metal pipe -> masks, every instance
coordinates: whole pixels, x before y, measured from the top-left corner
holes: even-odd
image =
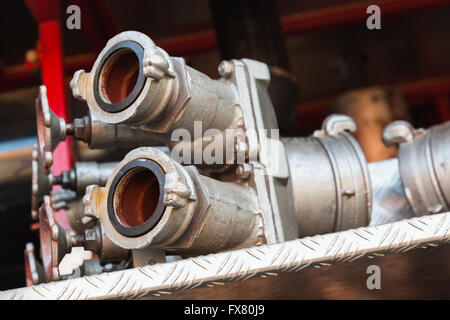
[[[372,187],[373,205],[371,216],[370,225],[379,225],[407,219],[414,216],[408,203],[400,176],[399,166],[397,158],[376,162],[369,163],[368,168]]]
[[[348,131],[356,131],[356,125],[352,119],[346,116],[338,115],[331,115],[324,121],[321,131],[317,131],[312,137],[304,138],[288,138],[282,139],[287,155],[293,192],[294,205],[301,237],[344,230],[368,225],[370,218],[372,194],[366,160],[358,144]]]
[[[84,200],[86,214],[98,219],[112,241],[127,249],[140,249],[148,247],[160,248],[185,255],[202,254],[251,246],[265,242],[256,196],[253,190],[231,183],[223,182],[199,175],[195,167],[183,167],[159,150],[152,148],[139,148],[130,152],[117,167],[104,188],[93,186],[88,188]]]

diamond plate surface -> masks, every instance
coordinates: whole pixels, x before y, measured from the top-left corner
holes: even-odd
[[[220,285],[228,282],[276,275],[282,272],[294,272],[310,267],[318,267],[342,261],[351,261],[367,256],[379,256],[387,253],[402,252],[417,248],[425,248],[450,241],[450,212],[400,221],[389,224],[355,229],[342,232],[298,239],[282,243],[255,247],[229,252],[191,258],[171,263],[159,264],[121,271],[38,285],[0,292],[0,299],[136,299],[149,295],[160,296],[181,290],[186,290],[202,286]]]

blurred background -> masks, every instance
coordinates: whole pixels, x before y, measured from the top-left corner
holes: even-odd
[[[221,60],[246,57],[263,61],[270,66],[272,78],[270,93],[278,118],[282,134],[288,136],[308,135],[320,127],[322,120],[332,111],[347,114],[356,119],[359,129],[356,136],[370,162],[395,157],[397,150],[385,148],[381,142],[381,132],[385,125],[394,120],[401,119],[411,121],[415,127],[427,127],[450,120],[450,0],[391,0],[369,1],[343,0],[192,0],[188,1],[88,0],[6,0],[1,2],[0,19],[1,44],[0,49],[0,291],[25,285],[23,252],[27,241],[33,241],[38,246],[38,225],[32,224],[30,214],[31,184],[31,148],[36,139],[34,100],[42,83],[47,85],[51,107],[59,115],[67,119],[85,114],[88,108],[71,97],[69,83],[74,72],[79,69],[89,70],[109,38],[122,31],[133,30],[144,32],[171,55],[184,57],[188,64],[213,78],[218,78],[217,66]],[[438,255],[414,254],[409,264],[402,259],[402,270],[421,273],[420,261],[427,261],[426,270],[448,270],[450,262],[440,259],[438,267],[430,259]],[[366,27],[367,7],[376,3],[381,9],[381,30],[370,30]],[[81,29],[70,30],[66,26],[69,5],[77,5],[81,10]],[[437,291],[416,290],[411,297],[450,297],[449,291],[433,284]],[[100,153],[88,153],[83,146],[77,146],[69,157],[85,160],[101,158]],[[307,297],[346,297],[330,289]],[[108,153],[108,159],[121,158],[121,152]],[[397,265],[394,257],[382,263]],[[353,289],[346,284],[342,290],[350,293]],[[442,245],[441,257],[450,249]]]

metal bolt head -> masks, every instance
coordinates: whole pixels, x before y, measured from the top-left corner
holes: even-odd
[[[80,139],[86,142],[90,142],[90,133],[91,135],[90,128],[90,117],[86,116],[82,118],[78,118],[74,119],[73,124],[73,130],[74,130],[73,134],[76,139]]]
[[[253,167],[249,164],[246,163],[238,165],[236,172],[237,175],[242,179],[247,179],[250,177],[252,168]]]
[[[97,209],[96,205],[97,201],[98,193],[100,187],[97,185],[91,185],[86,188],[86,191],[84,197],[83,195],[84,214],[85,216],[97,219]]]
[[[84,235],[85,241],[84,246],[86,250],[90,250],[91,251],[96,252],[99,246],[99,241],[100,241],[97,229],[95,228],[91,228],[93,229],[86,229]]]
[[[79,70],[75,72],[73,77],[71,81],[70,82],[70,89],[71,87],[73,97],[79,100],[85,100],[84,97],[85,93],[84,95],[85,88],[84,88],[86,81],[86,72],[83,70]]]
[[[221,76],[225,78],[230,78],[234,71],[234,64],[229,61],[224,60],[219,64],[218,71],[220,75]]]

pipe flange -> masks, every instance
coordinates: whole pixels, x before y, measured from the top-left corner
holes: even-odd
[[[40,239],[41,257],[47,281],[56,281],[60,279],[59,264],[66,253],[71,251],[71,242],[66,232],[57,222],[54,216],[53,210],[51,206],[51,201],[49,196],[44,196],[44,202],[39,210]]]
[[[66,138],[66,127],[64,119],[57,117],[50,108],[49,105],[47,95],[47,90],[45,86],[40,86],[40,91],[36,101],[36,115],[37,127],[38,149],[38,155],[43,166],[44,172],[48,174],[50,172],[50,168],[53,163],[53,157],[52,153],[59,143]]]
[[[44,169],[42,165],[41,160],[39,156],[38,147],[35,143],[32,150],[32,203],[31,207],[32,211],[32,219],[37,221],[38,217],[38,211],[41,204],[44,196],[49,194],[53,184],[52,173],[48,175],[44,173]]]

